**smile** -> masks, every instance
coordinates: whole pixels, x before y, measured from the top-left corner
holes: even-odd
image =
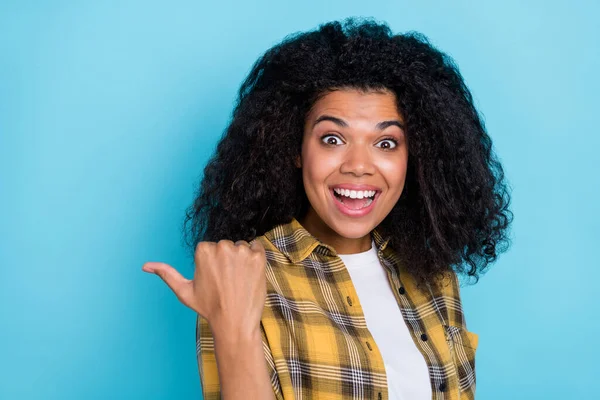
[[[361,217],[368,214],[374,208],[374,204],[382,191],[373,187],[362,188],[354,187],[334,187],[330,189],[335,204],[339,211],[344,214],[351,217]]]

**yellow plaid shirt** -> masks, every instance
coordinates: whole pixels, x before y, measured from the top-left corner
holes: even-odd
[[[289,223],[280,225],[256,239],[262,243],[266,251],[267,296],[261,322],[264,352],[276,398],[280,400],[305,399],[388,399],[387,379],[382,355],[367,326],[360,302],[348,272],[333,248],[318,241],[295,219]],[[399,307],[414,341],[427,363],[434,400],[475,399],[475,355],[478,339],[477,335],[466,330],[459,294],[458,282],[454,273],[450,274],[443,284],[417,287],[415,280],[401,269],[396,253],[387,245],[388,241],[375,229],[372,234],[381,264],[385,269]],[[204,398],[208,400],[220,399],[220,388],[212,334],[206,320],[199,316],[197,320],[197,357]]]

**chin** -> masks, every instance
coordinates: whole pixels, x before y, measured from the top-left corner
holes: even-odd
[[[369,222],[369,221],[360,221],[351,222],[339,220],[334,220],[336,221],[331,221],[330,228],[334,230],[337,234],[345,238],[352,239],[359,239],[364,237],[370,234],[370,232],[378,225]]]

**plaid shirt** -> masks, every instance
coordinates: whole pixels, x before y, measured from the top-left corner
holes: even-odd
[[[267,296],[261,322],[263,347],[275,395],[278,400],[305,399],[388,399],[387,379],[382,355],[368,329],[360,302],[348,272],[333,248],[318,241],[294,219],[290,223],[280,225],[256,239],[261,241],[266,251]],[[399,307],[414,341],[427,363],[434,400],[475,399],[475,352],[478,340],[477,335],[467,331],[461,307],[458,283],[455,274],[449,274],[444,284],[417,287],[415,280],[400,268],[397,256],[378,231],[374,229],[372,237],[378,249],[378,258],[385,269]],[[212,334],[206,320],[197,316],[197,354],[204,399],[209,400],[220,399],[220,389]]]

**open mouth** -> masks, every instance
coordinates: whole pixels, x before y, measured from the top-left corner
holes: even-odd
[[[353,190],[338,188],[334,188],[333,193],[335,198],[346,207],[351,210],[360,210],[369,207],[379,191],[373,190]]]

